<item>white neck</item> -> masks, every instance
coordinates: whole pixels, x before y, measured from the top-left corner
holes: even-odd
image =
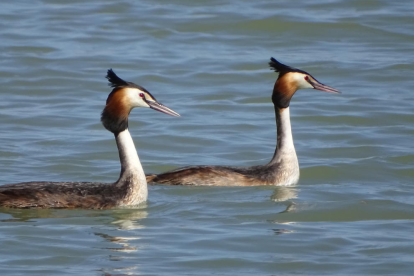
[[[277,127],[277,144],[275,152],[273,157],[270,163],[274,164],[278,163],[279,164],[283,162],[286,163],[290,163],[290,165],[298,168],[298,162],[294,145],[291,127],[290,118],[290,112],[289,107],[281,109],[275,106],[275,110]]]
[[[148,192],[145,174],[142,167],[133,141],[128,129],[124,130],[115,136],[118,148],[121,166],[121,172],[119,180],[115,184],[115,186],[124,190],[125,194],[124,198],[120,202],[120,206],[132,205],[136,205],[147,200]]]

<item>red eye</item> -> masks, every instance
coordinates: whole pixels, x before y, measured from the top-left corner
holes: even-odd
[[[142,98],[144,98],[145,97],[143,93],[141,93],[138,95]]]
[[[308,78],[310,77],[306,76],[303,78],[307,81],[310,79]]]

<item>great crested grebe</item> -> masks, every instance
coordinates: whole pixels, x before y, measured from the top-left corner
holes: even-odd
[[[144,88],[133,83],[122,80],[111,69],[106,73],[109,84],[113,89],[107,98],[106,105],[101,114],[101,122],[106,129],[114,134],[120,156],[121,170],[119,179],[114,183],[72,182],[30,182],[4,185],[0,187],[0,206],[14,208],[76,208],[99,209],[136,205],[147,200],[148,191],[144,172],[131,136],[128,129],[128,117],[132,109],[136,107],[148,107],[166,114],[179,117],[178,113],[161,104]]]
[[[175,185],[238,186],[273,185],[289,185],[297,183],[299,179],[299,165],[294,146],[290,121],[289,107],[290,101],[295,92],[300,89],[311,88],[327,92],[336,93],[340,91],[321,83],[308,73],[304,71],[290,67],[279,62],[272,57],[269,64],[272,69],[279,73],[278,79],[275,83],[272,96],[276,116],[277,132],[277,138],[276,149],[272,159],[268,164],[248,167],[208,166],[191,166],[182,168],[156,175],[147,175],[147,182],[153,184]]]

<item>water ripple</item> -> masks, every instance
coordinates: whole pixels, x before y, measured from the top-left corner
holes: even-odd
[[[0,210],[0,269],[6,275],[98,275],[252,275],[296,274],[317,275],[411,275],[412,268],[414,216],[412,183],[414,179],[413,74],[414,66],[408,57],[413,56],[413,5],[408,1],[345,1],[341,0],[299,1],[208,1],[167,3],[158,1],[145,2],[121,1],[75,1],[41,0],[29,5],[21,1],[1,4],[0,14],[1,56],[0,64],[1,102],[0,184],[37,180],[114,182],[119,175],[120,166],[113,136],[100,125],[100,113],[110,90],[104,78],[107,69],[112,68],[122,77],[146,87],[161,102],[182,114],[181,118],[171,118],[151,110],[133,110],[130,119],[130,128],[146,172],[156,173],[191,164],[248,165],[265,164],[273,156],[276,139],[275,122],[271,96],[276,74],[267,68],[269,56],[309,72],[322,82],[342,90],[341,96],[310,90],[299,91],[292,99],[291,110],[294,140],[301,167],[301,179],[297,186],[235,188],[150,186],[149,204],[139,209],[98,211],[72,210]]]

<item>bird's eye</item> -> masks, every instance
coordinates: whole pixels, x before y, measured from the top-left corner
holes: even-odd
[[[307,81],[309,81],[309,77],[307,76],[306,76],[303,78]]]
[[[140,93],[139,95],[141,98],[145,98],[144,93]]]

